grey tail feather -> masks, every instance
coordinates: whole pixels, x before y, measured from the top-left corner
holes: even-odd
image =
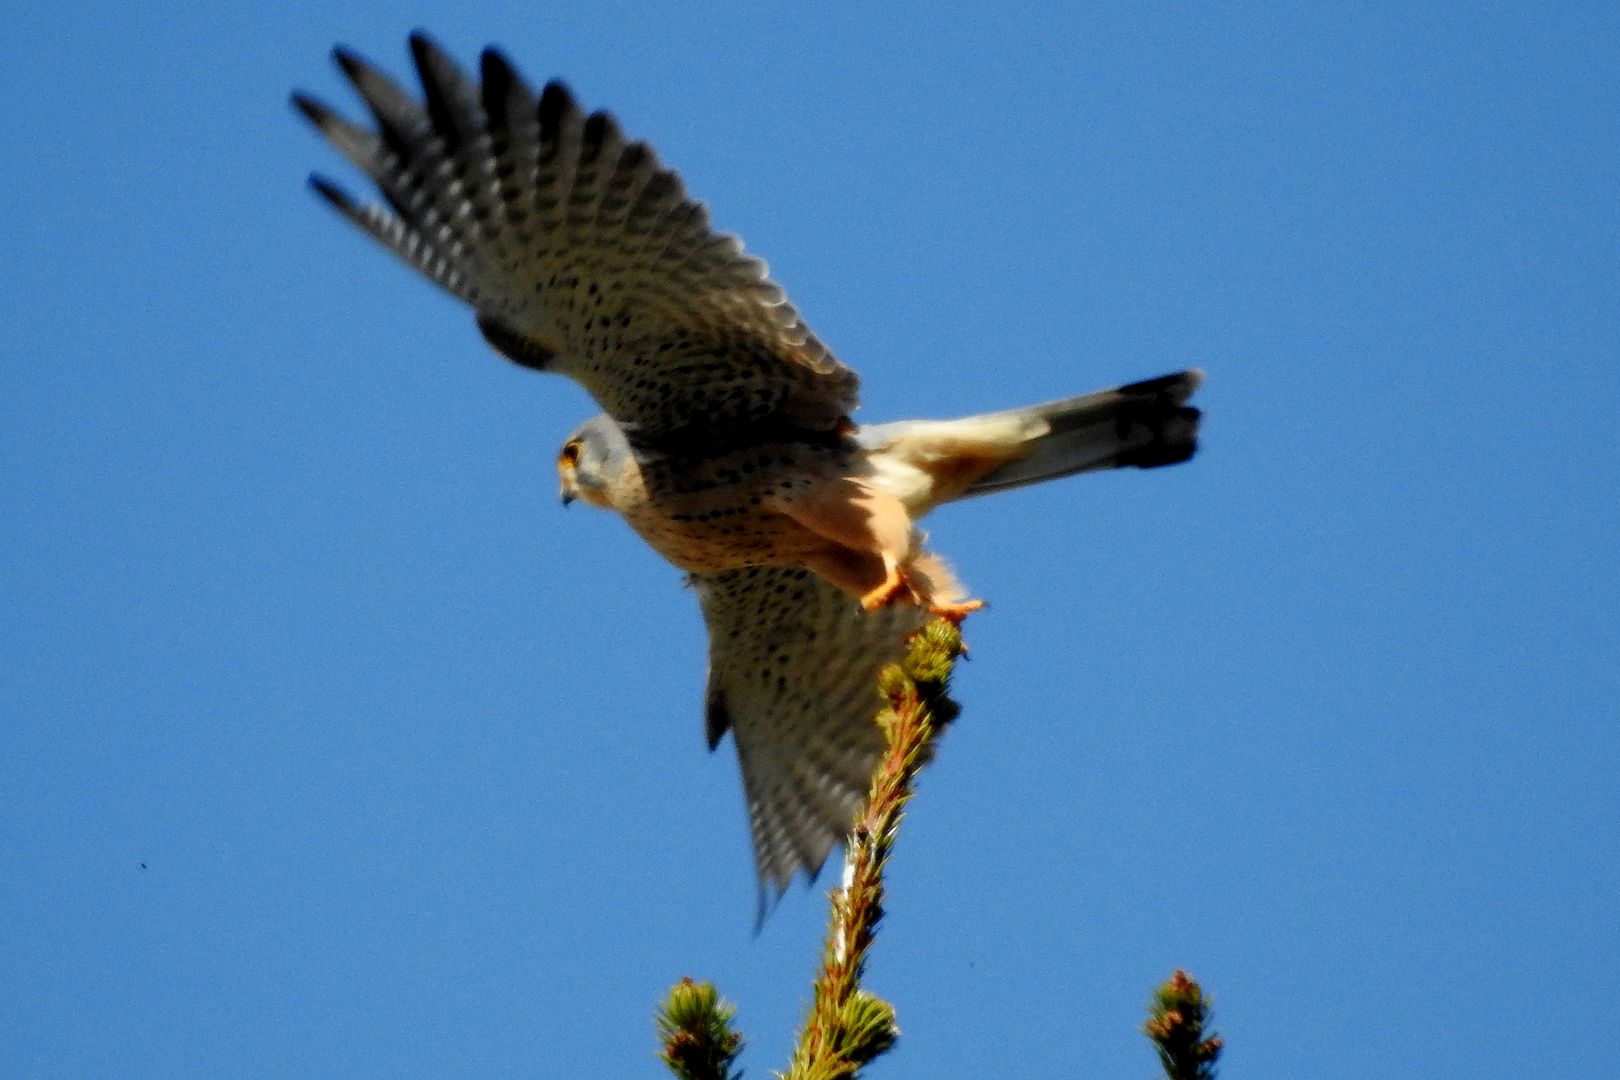
[[[1200,410],[1184,404],[1203,381],[1202,371],[1190,370],[1102,391],[1010,412],[1046,420],[1049,431],[1031,442],[1029,455],[991,471],[963,492],[963,499],[1083,472],[1129,467],[1151,468],[1189,460],[1196,450]]]

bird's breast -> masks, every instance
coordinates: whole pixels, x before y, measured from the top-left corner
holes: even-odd
[[[779,511],[782,502],[855,469],[856,448],[846,444],[830,445],[786,443],[761,445],[707,458],[663,458],[639,462],[639,476],[624,489],[629,498],[614,501],[629,524],[671,563],[688,572],[713,573],[745,566],[791,564],[825,545],[824,541]]]

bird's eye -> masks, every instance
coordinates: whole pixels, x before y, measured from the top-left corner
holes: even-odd
[[[570,442],[565,444],[560,453],[559,458],[561,463],[569,466],[573,466],[577,464],[580,454],[580,446],[578,442]]]

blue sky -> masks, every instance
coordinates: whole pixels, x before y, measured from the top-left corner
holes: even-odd
[[[992,609],[970,620],[963,711],[907,822],[869,986],[896,1004],[905,1035],[882,1076],[1148,1076],[1152,1053],[1134,1029],[1151,986],[1184,965],[1214,993],[1231,1077],[1596,1076],[1612,1064],[1603,1014],[1620,966],[1620,436],[1619,90],[1620,20],[1612,6],[1402,5],[1399,12],[1277,4],[1026,6],[1000,17],[946,5],[299,4],[154,10],[68,3],[0,16],[0,133],[6,145],[0,394],[0,1073],[9,1077],[654,1076],[652,1004],[680,975],[712,979],[739,1007],[752,1077],[784,1065],[822,932],[822,887],[792,890],[756,940],[746,830],[732,753],[702,747],[702,627],[678,577],[611,516],[557,506],[551,463],[561,438],[593,408],[576,387],[495,361],[462,311],[348,229],[303,187],[311,169],[354,179],[286,105],[295,85],[356,111],[326,56],[338,40],[404,74],[406,31],[425,25],[465,62],[498,41],[536,83],[555,75],[654,145],[784,284],[819,335],[864,376],[864,420],[1004,408],[1196,365],[1207,369],[1205,448],[1187,467],[1079,479],[945,510],[930,522],[935,541]]]

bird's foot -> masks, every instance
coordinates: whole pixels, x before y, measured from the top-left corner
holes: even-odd
[[[890,567],[887,572],[885,579],[881,584],[864,594],[859,600],[863,611],[871,612],[887,606],[897,601],[904,592],[915,598],[915,594],[904,574],[896,567]]]
[[[931,615],[943,619],[959,627],[967,615],[986,607],[985,601],[976,599],[952,603],[932,601],[927,604],[927,609]]]

